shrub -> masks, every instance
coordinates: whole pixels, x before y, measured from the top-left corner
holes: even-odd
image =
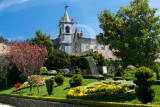
[[[22,72],[19,72],[16,66],[12,63],[8,57],[8,56],[7,54],[3,54],[1,55],[0,56],[0,90],[6,88],[7,88],[14,85],[15,84],[19,82],[23,83],[25,80],[26,82],[26,78],[22,78],[25,79],[23,82],[20,77],[21,73]]]
[[[76,66],[75,73],[75,74],[79,74],[80,73],[80,69],[77,67]]]
[[[103,75],[108,78],[113,78],[114,76],[114,74],[106,73],[103,74]]]
[[[152,69],[156,74],[156,79],[159,80],[159,76],[160,66],[156,63],[152,68]]]
[[[135,77],[135,70],[137,69],[128,67],[124,70],[124,76],[127,77]]]
[[[140,101],[145,104],[152,101],[155,95],[155,89],[152,85],[152,87],[147,88],[149,87],[136,87],[135,92],[136,90],[136,95],[139,101]]]
[[[83,76],[79,74],[76,74],[70,78],[69,82],[71,87],[81,86],[83,82]]]
[[[152,85],[154,81],[153,75],[153,71],[150,69],[145,67],[141,67],[137,69],[135,73],[135,78],[136,78],[134,82],[140,87],[148,87]]]
[[[117,68],[117,72],[116,70],[115,76],[118,76],[119,77],[124,75],[124,72],[122,67]]]
[[[41,69],[41,73],[48,73],[48,71],[46,67],[42,67]]]
[[[99,74],[103,74],[103,70],[102,66],[99,66],[97,67]]]
[[[122,77],[113,77],[114,80],[124,80],[124,78]]]
[[[61,86],[64,81],[64,76],[60,74],[59,74],[55,76],[55,82],[58,83],[56,84],[60,86],[60,84]]]
[[[154,82],[153,75],[153,71],[150,69],[143,66],[143,67],[138,68],[135,73],[135,78],[136,78],[134,82],[138,85],[135,91],[136,91],[136,95],[139,101],[140,101],[145,104],[152,101],[155,96],[155,90],[152,86],[153,82]]]
[[[88,69],[89,67],[88,61],[83,57],[77,56],[71,56],[70,60],[71,64],[71,66],[77,66],[79,68],[84,69]]]
[[[135,80],[135,78],[133,77],[125,77],[125,80],[128,80],[126,81],[131,80]]]
[[[45,81],[48,94],[51,95],[53,91],[54,87],[54,79],[46,79]]]

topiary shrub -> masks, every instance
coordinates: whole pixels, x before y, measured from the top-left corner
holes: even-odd
[[[76,65],[75,74],[79,74],[80,72],[80,70]]]
[[[46,86],[48,94],[51,95],[53,91],[54,87],[54,79],[45,79]]]
[[[153,87],[136,87],[135,92],[136,90],[136,95],[139,101],[140,101],[145,104],[151,101],[152,101],[155,96],[155,87],[151,86]]]
[[[70,78],[69,82],[71,87],[81,86],[83,82],[83,76],[79,74],[76,74]]]
[[[135,73],[135,78],[136,78],[134,82],[137,84],[135,85],[138,85],[140,87],[148,87],[152,85],[154,83],[153,72],[152,70],[143,66],[143,67],[138,68]]]
[[[60,85],[59,86],[63,84],[64,80],[64,76],[60,74],[59,74],[55,76],[55,82],[58,84],[56,85]]]
[[[41,73],[48,73],[48,71],[46,67],[42,67],[41,69]]]
[[[143,67],[138,68],[135,73],[135,77],[136,79],[134,80],[134,84],[135,82],[137,86],[135,90],[136,91],[136,95],[139,101],[140,101],[145,104],[152,101],[155,96],[155,90],[153,86],[152,86],[154,82],[153,73],[154,72],[150,69],[143,66]]]

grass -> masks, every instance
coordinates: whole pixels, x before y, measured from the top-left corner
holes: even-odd
[[[7,90],[0,91],[0,93],[5,93],[16,94],[26,95],[33,96],[49,97],[66,98],[68,92],[71,88],[69,84],[69,78],[65,77],[65,79],[63,85],[59,86],[58,87],[56,83],[54,84],[55,88],[54,86],[53,94],[49,96],[46,89],[46,86],[42,86],[38,89],[40,89],[40,91],[39,95],[36,87],[33,88],[33,92],[32,90],[30,93],[29,88],[15,92],[14,93],[11,91],[15,88],[11,88]],[[136,98],[135,91],[133,91],[128,93],[122,94],[109,96],[105,97],[91,98],[84,98],[84,100],[101,101],[107,102],[111,102],[128,103],[137,104],[141,104],[141,102]],[[154,105],[160,105],[160,86],[158,85],[154,86],[156,87],[156,95],[152,103]],[[98,81],[95,79],[83,79],[83,85],[86,85],[90,83]]]
[[[40,93],[39,91],[39,94],[36,87],[33,88],[33,92],[32,90],[31,92],[29,88],[21,90],[16,92],[12,92],[12,90],[15,88],[11,88],[7,90],[0,91],[0,93],[7,93],[16,94],[27,95],[34,96],[49,97],[55,97],[62,98],[66,98],[68,92],[71,87],[70,86],[69,82],[69,78],[65,77],[64,83],[60,86],[56,86],[58,85],[55,83],[54,84],[53,94],[49,96],[46,89],[46,86],[40,86],[39,89]],[[86,85],[90,83],[98,81],[95,79],[83,79],[83,85]]]

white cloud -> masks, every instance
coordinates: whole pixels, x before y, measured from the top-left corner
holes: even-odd
[[[2,0],[2,2],[0,2],[0,11],[2,11],[10,7],[19,5],[23,3],[30,1],[28,0]]]
[[[159,15],[160,17],[160,12],[156,12],[156,14],[154,15],[158,16]]]

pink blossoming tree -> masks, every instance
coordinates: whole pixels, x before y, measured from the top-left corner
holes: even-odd
[[[46,47],[42,46],[32,45],[30,45],[26,43],[14,43],[16,44],[12,44],[9,48],[9,53],[8,57],[10,58],[11,62],[13,62],[15,64],[19,71],[23,72],[26,78],[31,75],[36,74],[38,74],[40,70],[41,66],[42,68],[43,62],[47,59],[47,55],[48,53]]]
[[[34,85],[35,86],[36,86],[39,94],[39,85],[42,84],[43,80],[41,79],[44,78],[39,75],[30,75],[32,76],[28,76],[28,81],[30,85],[30,91],[32,91]]]

